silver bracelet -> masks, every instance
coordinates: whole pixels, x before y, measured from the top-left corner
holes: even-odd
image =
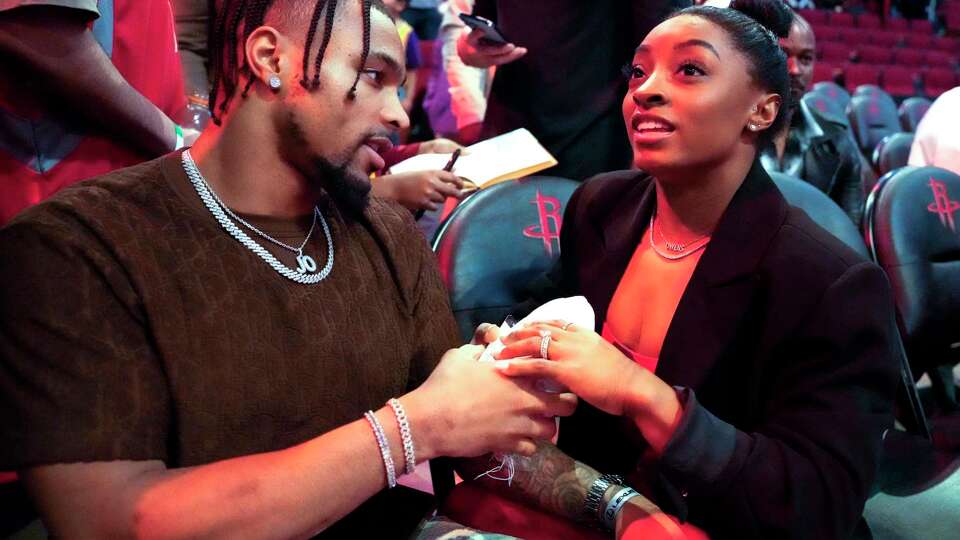
[[[395,487],[397,483],[394,464],[386,435],[382,426],[376,416],[371,410],[363,414],[372,427],[378,445],[380,449],[382,458],[386,472],[387,483],[389,488]]]
[[[393,409],[398,425],[401,437],[405,462],[405,474],[412,474],[416,467],[415,450],[409,420],[401,403],[395,398],[388,400],[388,405]]]
[[[610,501],[606,506],[603,512],[603,522],[608,530],[614,530],[616,523],[616,517],[621,508],[631,499],[639,495],[639,493],[629,487],[624,487],[613,495]]]

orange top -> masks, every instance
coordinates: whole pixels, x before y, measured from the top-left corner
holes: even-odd
[[[655,371],[662,345],[679,302],[703,253],[703,249],[680,259],[668,260],[656,253],[649,243],[650,235],[645,233],[635,251],[621,279],[610,303],[602,329],[602,336],[639,364],[651,371]],[[662,252],[664,248],[658,242],[657,246]]]

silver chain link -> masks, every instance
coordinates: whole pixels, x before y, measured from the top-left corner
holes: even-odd
[[[310,231],[299,249],[283,243],[262,232],[237,216],[222,202],[203,177],[188,150],[182,152],[182,164],[187,175],[205,206],[227,232],[239,242],[257,255],[281,275],[295,282],[303,284],[315,284],[325,279],[332,269],[334,261],[334,243],[328,226],[318,207],[314,207],[314,221]],[[301,273],[282,264],[277,258],[238,227],[227,216],[227,212],[235,219],[259,235],[283,248],[301,254],[318,219],[322,228],[328,244],[328,254],[326,264],[318,273],[312,274]]]

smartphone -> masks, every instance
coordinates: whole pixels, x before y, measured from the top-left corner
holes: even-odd
[[[493,22],[483,17],[475,15],[462,13],[458,16],[468,27],[482,31],[485,35],[480,40],[481,44],[494,46],[498,45],[502,45],[510,43],[499,30]]]

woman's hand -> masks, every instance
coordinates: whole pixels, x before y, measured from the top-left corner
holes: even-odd
[[[375,196],[393,199],[412,211],[421,210],[437,210],[447,197],[462,199],[465,194],[463,180],[451,172],[439,171],[418,171],[385,175],[373,180],[373,192]]]
[[[631,418],[656,453],[661,452],[672,436],[679,421],[682,408],[674,389],[652,373],[629,359],[595,332],[559,321],[550,321],[516,329],[502,341],[506,346],[497,357],[496,367],[506,376],[517,377],[547,378],[557,382],[593,406],[609,414]],[[545,359],[541,358],[541,346],[544,332],[549,332],[550,341]]]
[[[559,321],[543,322],[516,329],[504,339],[505,349],[497,356],[498,360],[514,359],[507,362],[498,362],[497,366],[505,375],[544,378],[556,381],[595,407],[613,415],[623,415],[630,390],[636,387],[635,381],[645,370],[629,359],[595,332]],[[542,336],[549,331],[548,359],[541,359]],[[532,359],[516,359],[525,356]]]
[[[461,155],[467,155],[468,151],[458,143],[452,140],[444,138],[436,138],[432,140],[421,142],[418,149],[418,154],[425,154],[438,153],[443,154],[452,153],[458,149],[461,149],[462,153]]]

